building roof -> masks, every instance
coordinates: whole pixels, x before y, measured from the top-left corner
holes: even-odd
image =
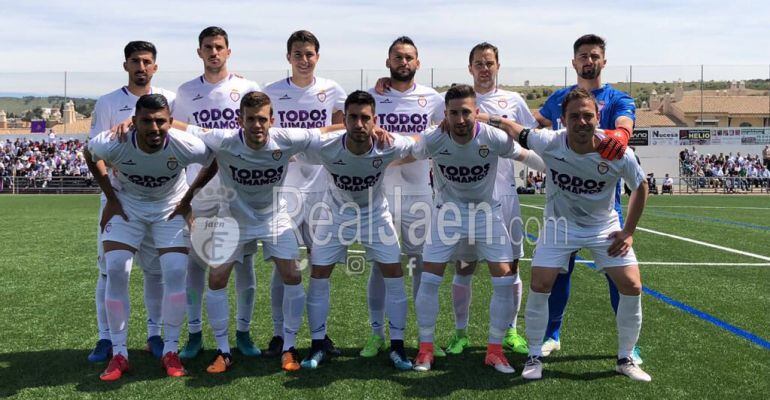
[[[703,96],[703,112],[710,114],[743,114],[766,115],[770,114],[770,99],[766,96]],[[686,114],[701,113],[701,100],[700,96],[683,96],[682,100],[673,102],[671,106],[676,107]]]
[[[673,119],[657,110],[645,109],[637,109],[636,114],[635,127],[643,128],[644,127],[666,127],[685,126],[682,124],[678,124]]]

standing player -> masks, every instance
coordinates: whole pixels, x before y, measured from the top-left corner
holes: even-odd
[[[481,112],[510,119],[530,128],[535,127],[537,123],[523,98],[518,93],[497,89],[497,77],[500,66],[497,47],[489,43],[485,42],[477,45],[470,52],[468,69],[473,77],[477,106]],[[528,350],[526,340],[516,331],[516,322],[520,308],[522,292],[522,284],[518,271],[519,260],[523,255],[523,233],[518,195],[516,191],[514,161],[508,158],[499,158],[494,188],[495,197],[501,205],[503,221],[510,235],[513,248],[513,257],[512,270],[514,278],[514,310],[513,319],[507,331],[503,344],[518,353],[527,354]],[[467,251],[473,249],[462,249],[458,257],[463,260],[456,263],[456,270],[452,284],[452,302],[455,315],[456,330],[445,352],[452,354],[460,354],[469,344],[466,328],[468,324],[471,299],[471,283],[476,264],[475,259],[468,257]],[[534,167],[539,170],[544,167],[539,157],[533,155],[530,159],[535,159]]]
[[[512,158],[523,161],[529,156],[529,152],[523,149],[502,131],[476,122],[478,111],[474,89],[467,85],[456,85],[446,92],[446,131],[440,127],[425,133],[413,151],[415,158],[422,159],[432,158],[435,196],[429,236],[423,251],[424,269],[415,304],[419,333],[419,352],[415,361],[415,370],[429,371],[434,361],[434,332],[439,310],[438,292],[446,265],[459,245],[474,245],[476,259],[486,259],[489,267],[494,290],[490,303],[489,338],[485,363],[504,373],[514,372],[503,353],[501,343],[515,311],[513,295],[515,278],[511,269],[513,258],[511,241],[502,219],[501,205],[493,196],[498,157]]]
[[[158,67],[156,61],[157,52],[154,44],[144,41],[131,41],[124,48],[125,61],[123,66],[128,75],[128,84],[99,98],[92,113],[91,138],[104,131],[108,130],[133,116],[136,103],[140,96],[153,93],[163,94],[173,104],[175,93],[151,86],[151,80]],[[161,336],[161,305],[163,293],[163,286],[157,251],[148,237],[139,249],[138,259],[144,273],[144,301],[147,312],[147,349],[157,358],[162,357],[163,343]],[[104,362],[112,355],[112,346],[105,305],[105,293],[107,281],[107,272],[101,240],[101,228],[97,228],[97,237],[99,277],[97,281],[95,298],[99,339],[94,350],[87,356],[90,362]],[[115,175],[110,174],[110,180],[113,186],[119,188],[120,183]],[[103,193],[101,197],[100,216],[106,202],[106,198]],[[105,163],[99,160],[100,166]]]
[[[562,129],[562,103],[568,93],[577,87],[590,91],[597,100],[599,109],[599,128],[613,130],[614,136],[606,136],[599,148],[600,155],[607,160],[621,159],[632,132],[635,119],[635,102],[629,95],[606,84],[601,84],[601,71],[606,66],[605,52],[606,42],[599,36],[588,34],[577,39],[572,47],[574,56],[572,64],[577,73],[578,84],[557,91],[551,95],[541,109],[534,114],[541,126]],[[561,348],[560,329],[570,290],[570,278],[575,265],[574,254],[569,261],[569,266],[566,272],[558,276],[554,285],[552,295],[549,299],[549,322],[542,354],[547,357],[551,352]],[[616,187],[615,206],[621,227],[624,225],[621,203],[621,187],[619,183]],[[617,312],[619,295],[613,281],[607,276],[612,307]],[[638,365],[642,363],[638,347],[634,347],[633,358]]]
[[[294,346],[297,332],[300,328],[305,301],[305,293],[301,281],[301,272],[295,267],[298,254],[297,242],[292,230],[286,202],[278,196],[280,186],[284,184],[289,161],[294,155],[305,150],[312,142],[318,140],[319,130],[271,128],[274,121],[271,102],[268,96],[260,92],[250,92],[241,99],[238,121],[241,129],[211,130],[191,126],[186,129],[202,139],[215,155],[217,164],[202,171],[203,178],[197,178],[178,208],[185,213],[190,208],[189,200],[197,189],[205,185],[207,173],[217,170],[222,187],[235,193],[235,199],[229,202],[229,213],[239,224],[240,237],[237,250],[227,262],[209,270],[209,287],[207,298],[209,317],[218,344],[218,354],[207,370],[212,373],[226,372],[232,363],[228,341],[228,305],[226,287],[234,262],[242,258],[249,245],[256,240],[262,241],[264,260],[273,259],[284,286],[282,303],[288,315],[283,322],[281,336],[286,338],[283,342],[282,368],[291,372],[299,368],[298,357]]]
[[[533,258],[531,285],[526,308],[526,329],[530,347],[530,355],[522,373],[524,379],[542,379],[542,344],[548,322],[550,293],[560,271],[565,269],[570,255],[584,247],[590,250],[597,266],[612,280],[620,292],[616,318],[618,338],[618,356],[616,371],[638,381],[651,381],[650,376],[634,363],[631,355],[641,329],[642,320],[640,271],[632,246],[634,232],[644,207],[648,191],[644,173],[636,160],[632,150],[626,149],[620,159],[607,160],[597,153],[604,135],[614,136],[618,133],[608,130],[597,133],[599,113],[598,100],[588,91],[579,87],[566,95],[562,107],[562,118],[567,128],[557,131],[544,130],[532,132],[510,121],[500,120],[490,122],[504,125],[506,131],[514,135],[523,147],[531,149],[542,157],[548,169],[547,190],[548,196],[544,210],[544,225],[540,232]],[[614,207],[615,187],[621,177],[634,189],[630,197],[628,218],[622,229]]]
[[[128,133],[129,142],[111,140],[111,131],[104,131],[89,141],[89,146],[84,155],[90,169],[107,199],[101,218],[102,242],[108,278],[106,288],[105,301],[114,355],[100,379],[111,382],[118,379],[129,369],[127,347],[128,323],[130,317],[129,280],[133,256],[146,236],[150,236],[159,253],[163,285],[162,318],[165,330],[162,364],[168,376],[183,376],[187,374],[178,357],[178,340],[185,309],[185,278],[187,266],[187,249],[183,233],[185,221],[182,217],[169,218],[174,206],[185,193],[187,186],[184,175],[184,168],[191,163],[204,163],[211,157],[202,141],[171,128],[172,119],[167,101],[161,94],[147,94],[138,99],[133,120],[134,130]],[[114,167],[121,189],[116,191],[110,183],[106,168],[94,164],[100,160]]]
[[[402,135],[413,135],[422,133],[432,124],[440,122],[443,118],[444,104],[443,98],[434,89],[415,83],[414,77],[420,66],[417,47],[409,37],[403,36],[396,39],[389,48],[386,66],[390,71],[390,88],[381,95],[373,88],[368,91],[376,100],[378,125],[389,132]],[[415,298],[419,286],[422,269],[422,250],[433,201],[428,160],[421,160],[411,163],[392,166],[386,170],[384,184],[387,199],[402,245],[402,251],[407,255],[412,279],[412,291]],[[368,284],[368,304],[372,333],[359,355],[371,358],[386,347],[384,329],[385,297],[385,282],[378,268],[372,268]],[[437,356],[445,355],[440,347],[436,347]]]
[[[405,292],[398,239],[385,195],[382,190],[383,178],[390,163],[408,156],[414,140],[397,135],[392,145],[385,149],[376,148],[373,138],[377,117],[374,98],[366,92],[356,90],[344,101],[346,134],[331,139],[317,142],[310,146],[306,153],[309,161],[322,164],[330,175],[331,181],[323,200],[319,222],[314,234],[315,243],[311,261],[313,266],[307,301],[309,326],[312,338],[310,354],[301,364],[306,368],[315,368],[328,358],[324,341],[329,310],[329,278],[336,263],[344,262],[348,245],[357,241],[363,245],[368,259],[374,261],[385,281],[385,308],[389,321],[391,341],[390,358],[398,370],[410,370],[412,366],[405,353],[403,340],[407,319],[408,298]]]
[[[304,29],[291,34],[287,42],[287,52],[286,57],[292,68],[292,76],[267,85],[264,92],[270,97],[278,120],[278,126],[285,128],[318,128],[335,124],[341,124],[343,120],[343,108],[346,95],[341,86],[333,81],[315,76],[314,71],[319,58],[320,43],[314,34]],[[289,164],[285,186],[291,188],[285,195],[294,223],[298,238],[307,248],[309,255],[312,251],[312,235],[309,211],[312,205],[321,201],[328,184],[327,174],[321,166],[308,164],[300,160]],[[271,300],[274,335],[263,355],[270,356],[280,355],[282,347],[283,311],[282,307],[283,287],[280,274],[274,269],[271,284]],[[326,337],[327,350],[338,353],[330,339]],[[313,279],[309,290],[313,290]]]
[[[204,64],[204,74],[181,85],[178,90],[173,116],[175,120],[207,128],[222,129],[234,129],[238,127],[237,119],[241,97],[250,92],[261,90],[256,83],[229,73],[227,67],[227,61],[231,53],[228,36],[224,29],[212,26],[202,30],[198,37],[199,47],[196,52]],[[254,304],[256,282],[252,256],[256,249],[251,249],[243,260],[238,260],[234,265],[237,300],[236,323],[236,347],[245,356],[258,356],[261,352],[254,344],[249,333]],[[189,256],[189,265],[187,278],[188,328],[189,334],[187,343],[179,356],[184,359],[196,357],[202,349],[202,311],[203,291],[205,284],[207,263],[194,253]],[[192,202],[193,212],[196,217],[214,216],[217,212],[218,202],[216,198],[207,199],[197,195]],[[214,302],[227,301],[227,296],[214,295],[207,290],[208,318],[229,322],[229,315],[218,315],[217,311],[223,308],[210,305]],[[191,165],[187,171],[187,181],[190,186],[202,167],[199,165]],[[219,179],[215,176],[206,188],[213,192],[220,187]]]

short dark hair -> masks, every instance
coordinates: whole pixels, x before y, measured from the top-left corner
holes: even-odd
[[[574,100],[589,99],[594,103],[598,115],[598,105],[596,99],[592,93],[580,87],[576,87],[576,88],[570,91],[565,97],[562,103],[562,116],[566,116],[566,111],[569,103]]]
[[[448,104],[450,100],[459,99],[471,98],[476,99],[476,94],[474,88],[466,84],[456,84],[449,88],[445,95],[445,105],[449,105]]]
[[[398,45],[409,45],[415,48],[415,51],[418,56],[417,46],[416,48],[416,46],[412,39],[407,36],[401,36],[399,37],[393,41],[388,50],[388,56],[392,52],[393,48]]]
[[[597,35],[593,34],[587,34],[580,37],[574,42],[573,47],[573,55],[577,53],[579,48],[584,45],[591,45],[598,46],[601,48],[603,55],[605,52],[606,43],[603,38]]]
[[[492,50],[495,56],[495,61],[499,63],[498,48],[495,46],[487,42],[483,42],[474,46],[470,52],[469,57],[469,66],[473,61],[474,52],[479,51]]]
[[[170,112],[168,101],[164,95],[155,93],[156,94],[146,94],[141,96],[137,101],[135,111],[137,113],[144,109],[155,111],[164,109]]]
[[[270,105],[270,116],[273,117],[273,111],[272,104],[269,97],[265,93],[257,91],[253,91],[248,93],[242,97],[240,105],[240,109],[242,110],[247,107],[253,107],[260,108],[266,105]]]
[[[320,49],[320,44],[317,38],[314,34],[309,31],[305,30],[298,30],[291,34],[287,41],[287,53],[291,52],[291,48],[293,43],[298,42],[302,43],[305,42],[313,44],[316,53],[318,53]]]
[[[353,104],[360,105],[367,105],[371,106],[373,114],[375,111],[375,100],[373,96],[367,92],[359,90],[356,90],[349,94],[345,101],[344,106],[345,113],[347,112],[349,105]]]
[[[151,43],[146,41],[130,41],[124,48],[124,56],[127,61],[133,53],[143,51],[150,52],[155,61],[157,53],[155,46]]]
[[[229,47],[229,41],[228,36],[226,31],[220,27],[214,26],[209,26],[200,32],[198,39],[199,43],[199,47],[202,46],[203,39],[207,37],[211,37],[222,36],[224,39],[227,47]]]

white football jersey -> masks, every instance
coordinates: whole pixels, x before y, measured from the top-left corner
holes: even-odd
[[[117,193],[121,201],[128,201],[135,205],[143,206],[153,211],[157,211],[152,207],[165,208],[176,205],[188,188],[184,174],[185,167],[193,163],[204,163],[210,160],[211,153],[202,141],[182,131],[170,129],[161,150],[154,153],[146,153],[140,149],[137,143],[137,130],[130,131],[126,143],[110,139],[111,131],[104,131],[89,140],[88,149],[95,161],[102,160],[111,165],[117,172],[116,176],[122,188]]]
[[[371,211],[383,208],[387,203],[383,188],[384,177],[386,169],[390,163],[408,156],[414,144],[414,140],[408,137],[400,136],[395,137],[392,145],[384,149],[380,149],[375,143],[367,154],[360,155],[353,154],[345,146],[346,134],[325,138],[314,142],[307,150],[306,157],[308,162],[320,164],[328,171],[330,181],[325,198],[329,206],[338,211],[342,209],[345,203],[354,203],[360,207],[362,211]],[[349,207],[345,207],[342,211],[353,212]]]
[[[375,98],[375,112],[378,125],[392,134],[413,135],[422,133],[427,130],[429,126],[440,123],[444,117],[444,98],[432,88],[416,84],[412,88],[402,93],[392,88],[383,95],[378,95],[374,89],[370,89],[369,93]],[[420,195],[431,194],[429,173],[430,165],[429,160],[422,160],[415,162],[391,167],[386,171],[385,182],[385,189],[388,194],[395,194],[395,187],[400,187],[401,193],[405,195]]]
[[[332,125],[332,116],[337,111],[344,111],[344,104],[347,95],[342,87],[332,80],[315,77],[313,83],[306,87],[298,87],[289,78],[281,79],[266,86],[265,93],[270,97],[273,107],[276,126],[284,128],[319,128]],[[286,185],[295,187],[302,192],[324,192],[328,184],[327,176],[322,166],[308,164],[300,158],[289,166],[288,174],[286,178]]]
[[[544,217],[566,218],[567,222],[582,227],[608,226],[617,220],[618,216],[615,210],[615,187],[620,178],[624,179],[630,188],[637,188],[645,179],[644,172],[636,160],[633,151],[629,148],[620,160],[605,160],[597,153],[579,154],[570,149],[567,143],[567,135],[566,130],[553,131],[544,129],[531,131],[523,145],[541,156],[547,167],[546,188],[547,196]]]
[[[466,144],[459,144],[446,132],[436,128],[423,134],[413,150],[414,157],[420,159],[433,158],[434,200],[437,205],[448,202],[463,205],[487,203],[493,207],[499,203],[493,199],[498,157],[515,158],[521,155],[521,147],[502,130],[476,122],[474,138]]]
[[[494,89],[484,94],[476,93],[476,99],[477,105],[480,111],[491,115],[495,115],[512,120],[525,127],[530,128],[536,128],[538,124],[521,95],[515,92],[498,89]],[[497,174],[495,184],[495,196],[516,195],[516,187],[514,161],[511,159],[503,158],[498,161]]]
[[[91,116],[92,117],[89,139],[104,131],[109,130],[113,127],[134,115],[136,103],[139,98],[130,92],[126,86],[100,97],[97,101]],[[165,96],[172,111],[174,110],[176,97],[175,93],[161,88],[151,87],[150,93],[161,94]]]
[[[243,129],[228,130],[216,129],[212,130],[189,126],[187,132],[201,139],[214,154],[218,167],[218,174],[222,186],[234,190],[238,197],[229,204],[242,211],[261,210],[270,207],[274,201],[273,189],[281,186],[284,182],[290,158],[308,147],[313,139],[319,136],[318,130],[270,128],[267,142],[257,151],[246,145]]]

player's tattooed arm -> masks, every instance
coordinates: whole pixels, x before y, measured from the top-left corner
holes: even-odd
[[[624,225],[622,230],[613,232],[608,237],[614,241],[608,249],[608,255],[612,257],[625,256],[630,249],[633,243],[633,235],[644,209],[649,190],[647,182],[643,180],[637,189],[632,192],[629,199],[628,212],[626,216]]]
[[[191,203],[195,194],[209,182],[216,174],[218,170],[218,164],[214,158],[208,166],[202,168],[199,172],[192,184],[188,189],[185,194],[168,218],[170,220],[178,215],[183,217],[189,225],[191,224],[192,212]]]
[[[107,201],[103,210],[100,222],[100,227],[103,232],[106,225],[113,216],[120,215],[126,222],[129,219],[123,210],[122,206],[109,180],[107,168],[105,162],[100,160],[95,162],[90,152],[86,148],[83,155],[86,163],[91,173],[104,194]]]

